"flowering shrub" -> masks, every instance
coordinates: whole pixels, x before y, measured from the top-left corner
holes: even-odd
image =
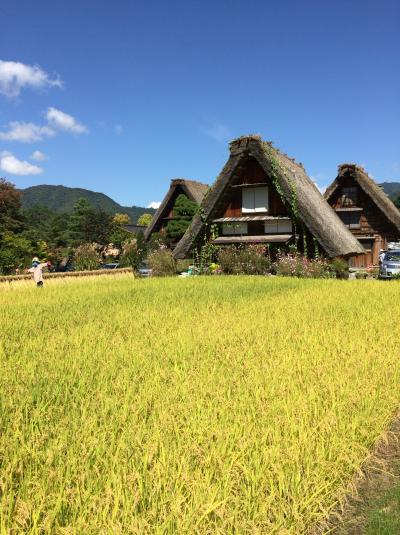
[[[268,249],[263,245],[251,244],[253,245],[247,245],[229,246],[221,248],[218,253],[218,261],[222,272],[228,274],[265,274],[269,272],[270,266],[270,260],[268,256],[266,256]]]
[[[78,271],[94,270],[99,269],[100,265],[100,256],[97,244],[91,243],[85,243],[75,248],[74,259],[75,266]]]
[[[120,258],[120,266],[130,266],[136,271],[143,259],[145,254],[145,247],[143,243],[143,237],[139,235],[137,237],[125,242],[123,246],[123,250],[122,254]]]
[[[328,278],[332,276],[330,265],[325,259],[317,258],[319,259],[310,259],[297,253],[290,254],[278,254],[277,259],[272,266],[276,274],[284,276],[291,276],[305,278]]]
[[[176,262],[173,256],[172,251],[165,246],[161,246],[158,250],[152,252],[148,257],[148,264],[152,271],[152,276],[170,276],[176,274]]]

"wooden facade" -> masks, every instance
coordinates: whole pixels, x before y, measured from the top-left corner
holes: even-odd
[[[384,193],[359,166],[345,164],[339,168],[339,175],[331,186],[327,189],[326,198],[344,224],[357,239],[363,247],[365,252],[352,258],[350,262],[351,267],[360,268],[378,265],[380,252],[386,249],[389,242],[398,241],[400,237],[400,232],[392,210],[389,212],[385,209],[390,201]]]
[[[219,203],[214,215],[213,223],[217,224],[219,228],[219,237],[214,240],[216,244],[243,243],[274,243],[287,244],[295,241],[294,228],[288,210],[277,191],[275,186],[268,175],[254,158],[248,158],[236,172]],[[256,192],[261,193],[259,206],[255,205],[253,210],[250,208],[244,209],[244,200],[247,192]]]
[[[219,176],[202,203],[201,214],[195,215],[190,226],[174,249],[174,258],[184,258],[192,254],[193,249],[198,249],[210,238],[216,245],[243,243],[256,243],[275,244],[280,247],[296,244],[299,251],[311,256],[322,253],[331,258],[339,256],[348,257],[362,252],[362,247],[343,224],[307,175],[303,167],[258,136],[251,135],[235,139],[229,144],[230,156]],[[217,237],[210,229],[213,225],[218,227]]]

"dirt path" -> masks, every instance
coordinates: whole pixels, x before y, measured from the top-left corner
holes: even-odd
[[[375,448],[372,457],[363,468],[362,473],[356,480],[354,484],[354,491],[348,496],[344,506],[333,511],[326,523],[320,526],[314,531],[313,535],[331,534],[340,535],[366,535],[367,527],[371,517],[371,513],[381,507],[383,513],[397,515],[398,500],[386,501],[381,505],[383,495],[396,487],[400,488],[400,411],[393,421],[387,434],[379,442]],[[367,532],[379,535],[382,531],[371,531]],[[392,531],[385,531],[385,533],[392,533]]]

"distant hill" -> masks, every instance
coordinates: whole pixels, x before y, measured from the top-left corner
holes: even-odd
[[[111,214],[118,213],[127,213],[131,219],[132,223],[136,223],[138,218],[144,213],[155,213],[154,209],[135,206],[129,207],[122,206],[103,193],[95,192],[86,189],[61,186],[47,185],[39,185],[26,188],[22,190],[22,202],[23,208],[31,208],[38,205],[44,206],[57,213],[69,213],[73,211],[73,206],[79,198],[84,198],[88,200],[93,207],[102,209]]]
[[[384,182],[380,184],[386,194],[390,196],[388,197],[394,198],[400,195],[400,183],[398,182]]]

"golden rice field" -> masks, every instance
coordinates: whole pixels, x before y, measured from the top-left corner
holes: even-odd
[[[191,279],[137,280],[127,274],[115,277],[48,281],[43,289],[36,289],[31,281],[0,286],[0,428],[0,534],[304,534],[326,515],[340,497],[399,406],[400,390],[400,282],[307,280],[253,277],[200,277]]]

